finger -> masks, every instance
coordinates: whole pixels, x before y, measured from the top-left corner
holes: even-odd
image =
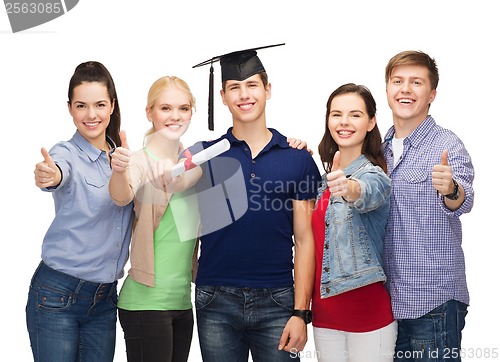
[[[448,166],[448,150],[444,150],[441,156],[441,164],[447,166]]]
[[[49,166],[52,172],[56,172],[55,171],[56,166],[52,158],[48,152],[43,146],[41,149],[41,153],[44,158],[44,162]],[[48,170],[43,170],[46,171]]]
[[[128,149],[130,149],[130,148],[127,141],[126,132],[123,130],[119,132],[119,134],[121,142],[121,147]]]
[[[332,167],[332,171],[335,171],[339,169],[340,163],[340,151],[336,151],[336,152],[333,159]]]
[[[284,331],[280,339],[278,349],[281,350],[282,350],[287,346],[290,339],[290,337],[288,333]]]

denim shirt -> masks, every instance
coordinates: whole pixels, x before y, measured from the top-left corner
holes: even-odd
[[[362,154],[343,170],[347,178],[355,180],[360,184],[360,196],[355,202],[347,202],[341,197],[330,197],[325,216],[325,238],[323,254],[320,293],[322,299],[377,282],[387,280],[382,267],[382,255],[386,224],[389,216],[391,183],[390,179],[381,168],[373,164]],[[324,174],[317,198],[318,201],[327,187],[326,173]]]

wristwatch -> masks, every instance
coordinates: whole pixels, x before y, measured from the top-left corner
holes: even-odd
[[[312,322],[312,311],[310,310],[300,310],[296,309],[292,311],[292,316],[296,316],[302,318],[306,324],[308,324]]]
[[[452,193],[445,195],[445,197],[451,200],[457,200],[460,196],[460,189],[458,184],[453,178],[452,180],[454,184],[454,188]]]

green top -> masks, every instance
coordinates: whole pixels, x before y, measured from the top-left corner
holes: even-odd
[[[119,294],[118,307],[127,310],[186,310],[192,308],[191,300],[192,260],[199,222],[198,210],[193,203],[193,196],[189,197],[181,193],[173,194],[158,227],[154,233],[155,287],[150,287],[134,281],[129,275],[125,280]]]

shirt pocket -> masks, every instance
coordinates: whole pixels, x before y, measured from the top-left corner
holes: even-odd
[[[402,176],[399,185],[393,185],[393,192],[402,194],[400,196],[411,202],[416,207],[422,204],[422,198],[427,197],[429,190],[433,190],[431,182],[431,175],[429,169],[417,168],[406,169]]]
[[[85,176],[85,182],[87,186],[88,190],[88,198],[89,208],[94,211],[100,210],[106,203],[109,197],[108,194],[108,190],[106,186],[107,182],[103,181],[102,179]]]

